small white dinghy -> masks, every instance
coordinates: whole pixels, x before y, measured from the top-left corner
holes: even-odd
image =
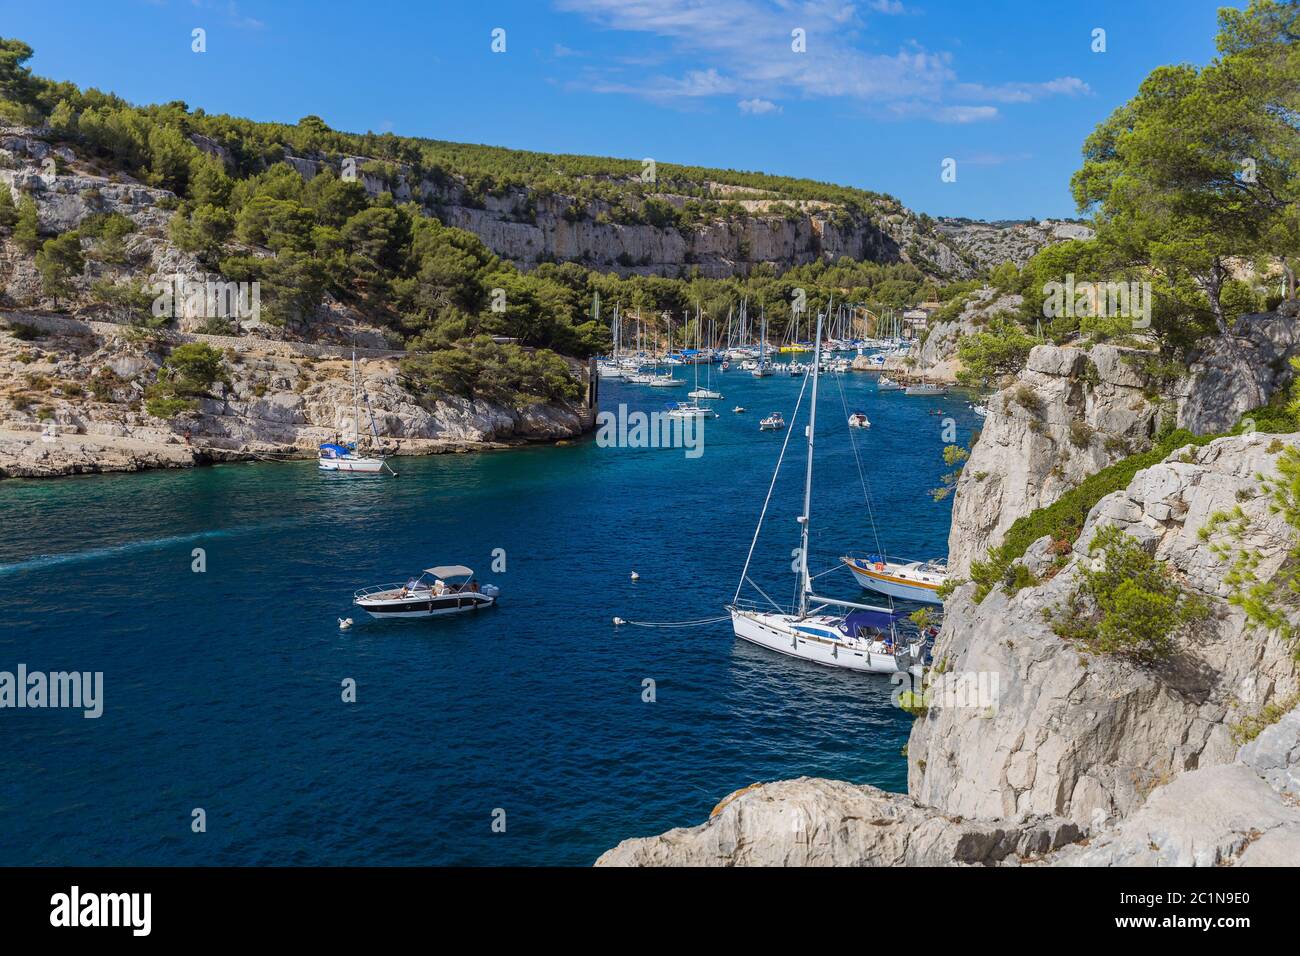
[[[852,428],[870,428],[871,424],[866,414],[862,412],[856,412],[849,416],[848,422],[848,426]]]
[[[495,585],[478,583],[472,570],[464,566],[454,565],[428,568],[418,577],[409,579],[405,584],[385,584],[355,591],[353,603],[377,619],[427,617],[475,611],[495,605],[500,592]]]

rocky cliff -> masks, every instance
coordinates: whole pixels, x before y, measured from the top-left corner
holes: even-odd
[[[998,675],[993,701],[936,698],[914,725],[908,747],[909,795],[805,779],[757,786],[727,798],[703,825],[625,842],[601,857],[601,864],[813,864],[982,863],[1248,865],[1288,860],[1300,837],[1300,814],[1293,798],[1300,775],[1300,709],[1278,720],[1300,697],[1296,649],[1279,631],[1253,627],[1235,602],[1229,550],[1254,555],[1254,574],[1267,581],[1292,559],[1295,531],[1277,511],[1259,476],[1275,475],[1283,449],[1300,446],[1300,436],[1245,435],[1180,449],[1095,505],[1072,553],[1050,572],[1037,547],[1023,560],[1046,580],[1009,595],[998,589],[976,605],[973,585],[964,585],[949,601],[935,656],[944,675]],[[1059,608],[1092,558],[1085,550],[1097,528],[1114,524],[1136,540],[1209,608],[1206,619],[1175,639],[1172,654],[1159,664],[1145,664],[1079,647],[1054,633],[1043,614]],[[1239,514],[1228,550],[1215,515]],[[1295,622],[1300,610],[1284,600],[1283,616]],[[1264,731],[1242,746],[1252,724]]]
[[[0,332],[0,477],[33,477],[191,465],[205,461],[314,456],[318,443],[355,432],[350,362],[341,351],[240,337],[186,336],[187,341],[203,341],[225,350],[224,366],[229,382],[218,382],[196,411],[167,421],[150,416],[143,406],[144,393],[177,337],[165,335],[142,337],[108,324],[8,314]],[[513,407],[448,395],[425,401],[405,387],[398,366],[400,352],[361,358],[358,377],[370,403],[379,445],[392,454],[424,454],[527,441],[551,441],[580,435],[586,424],[581,409],[561,404],[536,404]],[[370,417],[363,408],[362,434],[369,430]]]
[[[1292,318],[1273,314],[1243,316],[1235,327],[1233,344],[1215,340],[1193,355],[1186,373],[1171,382],[1162,378],[1151,353],[1102,344],[1087,348],[1040,345],[1031,350],[1026,368],[1013,383],[990,398],[984,427],[957,484],[949,542],[949,565],[958,576],[968,575],[971,562],[982,557],[1017,519],[1053,501],[1088,476],[1133,453],[1146,450],[1158,428],[1167,423],[1205,435],[1229,429],[1245,413],[1264,404],[1292,378],[1287,358],[1300,353],[1300,327]]]
[[[1038,222],[1008,223],[988,223],[959,219],[943,218],[938,221],[937,231],[948,237],[967,260],[979,269],[990,270],[1004,262],[1012,262],[1020,267],[1042,248],[1058,242],[1093,238],[1093,229],[1081,223],[1063,220],[1042,220]]]

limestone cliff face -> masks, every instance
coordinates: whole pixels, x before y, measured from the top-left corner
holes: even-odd
[[[917,799],[950,813],[988,817],[1050,812],[1082,823],[1130,813],[1156,784],[1183,771],[1230,761],[1237,750],[1229,725],[1268,700],[1283,698],[1298,689],[1293,650],[1277,636],[1248,629],[1243,611],[1226,603],[1225,563],[1198,534],[1215,512],[1240,507],[1251,524],[1239,546],[1262,555],[1256,574],[1269,579],[1285,559],[1293,531],[1273,510],[1257,476],[1275,474],[1278,449],[1299,439],[1259,435],[1225,439],[1175,452],[1167,461],[1138,473],[1128,488],[1103,498],[1092,511],[1068,567],[1043,585],[1022,590],[1012,598],[997,588],[979,605],[972,604],[974,585],[965,585],[945,606],[947,624],[935,652],[954,672],[996,672],[1001,678],[1002,699],[993,714],[941,707],[915,724],[910,745],[909,790]],[[1152,669],[1078,651],[1054,634],[1044,619],[1044,610],[1063,605],[1098,525],[1116,524],[1174,570],[1185,585],[1213,599],[1215,613],[1177,651],[1170,665]]]
[[[1273,313],[1243,316],[1235,326],[1232,344],[1214,339],[1192,356],[1187,373],[1171,385],[1153,380],[1143,369],[1150,353],[1100,344],[1088,349],[1042,345],[1034,348],[1018,380],[989,399],[989,416],[956,487],[949,541],[949,564],[958,576],[967,576],[971,564],[999,542],[1016,519],[1050,503],[1090,475],[1131,454],[1147,449],[1156,430],[1165,422],[1202,434],[1229,430],[1245,412],[1262,405],[1292,380],[1288,358],[1300,353],[1300,325],[1291,317]]]
[[[355,433],[351,364],[346,358],[308,355],[292,344],[195,336],[227,350],[225,366],[231,382],[214,386],[212,397],[200,400],[197,412],[166,421],[149,416],[143,405],[144,389],[155,380],[165,352],[161,344],[103,332],[103,325],[80,332],[45,332],[23,323],[22,316],[10,318],[22,332],[21,340],[0,324],[0,477],[32,477],[190,465],[207,460],[242,460],[270,455],[313,456],[318,443]],[[508,442],[561,440],[582,434],[585,425],[580,409],[559,403],[513,407],[451,395],[423,401],[404,386],[399,371],[399,352],[359,361],[361,385],[368,398],[380,444],[388,453],[415,454],[467,449]],[[361,433],[369,433],[371,420],[363,405]],[[185,445],[182,435],[189,430],[192,444]]]
[[[1044,220],[1034,223],[997,224],[951,219],[939,219],[938,230],[950,238],[965,257],[982,269],[991,269],[1008,260],[1020,267],[1042,248],[1057,242],[1090,238],[1095,234],[1091,228],[1080,223],[1060,220]]]
[[[957,576],[967,576],[972,561],[983,557],[1015,520],[1054,500],[1088,476],[1130,454],[1148,447],[1158,421],[1161,408],[1150,400],[1148,379],[1131,360],[1143,354],[1103,344],[1084,349],[1043,345],[1032,348],[1026,369],[1013,385],[995,394],[988,402],[989,414],[956,487],[949,543],[949,565]]]
[[[1300,779],[1300,709],[1240,748],[1234,728],[1300,693],[1296,651],[1279,634],[1248,627],[1243,611],[1229,602],[1228,562],[1212,550],[1223,532],[1199,535],[1215,513],[1241,507],[1243,531],[1229,545],[1260,556],[1254,573],[1266,580],[1282,566],[1294,544],[1294,531],[1273,509],[1258,476],[1276,474],[1280,449],[1300,446],[1300,436],[1249,435],[1180,449],[1095,505],[1067,565],[1045,582],[1008,596],[999,589],[976,606],[970,584],[950,598],[934,657],[946,675],[998,675],[995,698],[960,707],[939,697],[915,723],[908,746],[908,796],[803,779],[765,785],[732,796],[701,826],[623,843],[600,859],[602,864],[786,864],[990,863],[1240,865],[1296,861],[1300,816],[1294,800]],[[1103,525],[1116,525],[1171,568],[1182,585],[1203,597],[1212,613],[1177,643],[1169,661],[1153,667],[1084,651],[1051,632],[1042,612],[1060,606],[1074,585],[1094,532]],[[1024,561],[1037,573],[1046,572],[1042,548],[1032,548]]]
[[[991,319],[1000,313],[1017,313],[1023,301],[1023,296],[1001,294],[993,288],[984,288],[973,293],[957,318],[951,321],[937,322],[930,327],[919,349],[904,362],[896,365],[911,374],[919,375],[931,380],[955,383],[962,364],[958,357],[958,346],[962,338],[975,334]]]

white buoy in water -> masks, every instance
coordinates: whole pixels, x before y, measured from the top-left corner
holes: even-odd
[[[338,622],[340,630],[348,630],[353,624],[353,618],[339,618]]]
[[[612,620],[614,626],[616,627],[626,623],[622,618],[615,616]]]
[[[633,582],[640,580],[640,575],[636,572],[632,570],[630,577]]]

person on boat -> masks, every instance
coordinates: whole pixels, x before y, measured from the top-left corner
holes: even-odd
[[[432,590],[435,595],[440,596],[447,592],[447,587],[445,582],[441,579],[437,579],[435,582]]]

